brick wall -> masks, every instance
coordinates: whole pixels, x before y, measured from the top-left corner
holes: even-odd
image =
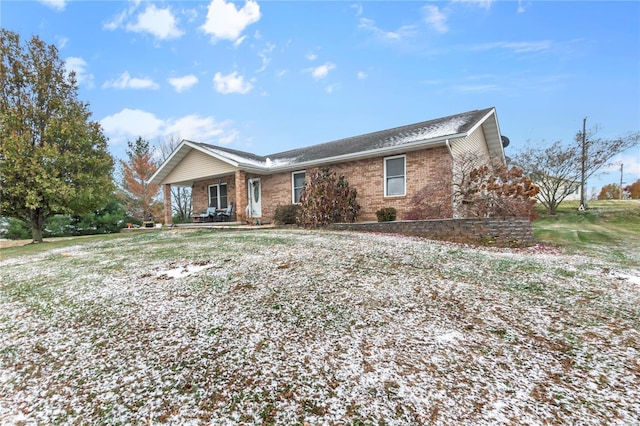
[[[265,221],[271,221],[278,205],[288,205],[292,203],[292,177],[291,172],[286,172],[273,175],[265,176],[262,177],[262,195],[263,199],[262,208],[262,214]]]
[[[226,183],[227,187],[227,202],[234,202],[234,211],[237,204],[235,198],[235,177],[231,175],[219,178],[203,180],[195,182],[192,188],[192,199],[193,213],[198,214],[207,209],[209,201],[208,186],[222,183]]]
[[[442,169],[451,170],[451,157],[446,147],[439,147],[430,149],[410,152],[406,153],[406,196],[384,197],[384,157],[379,157],[330,165],[330,169],[338,175],[344,175],[350,186],[358,190],[357,200],[361,207],[358,221],[371,221],[376,220],[375,212],[384,207],[394,207],[398,213],[398,218],[402,218],[412,207],[412,196],[425,186],[442,181],[451,183],[451,173],[442,174]],[[261,178],[262,190],[262,213],[263,221],[271,221],[277,205],[287,205],[292,203],[292,171],[270,175],[259,175],[247,174],[244,180],[255,177]],[[197,213],[208,208],[208,185],[219,183],[217,178],[195,182],[193,189],[193,212]],[[243,200],[239,203],[235,203],[236,191],[236,177],[228,176],[219,180],[227,183],[228,200],[234,202],[234,208],[242,217],[246,204],[246,188],[238,188]],[[314,169],[305,169],[307,177]],[[247,182],[240,182],[241,187]]]
[[[521,247],[535,245],[531,223],[527,218],[474,218],[472,219],[444,219],[436,220],[404,221],[346,224],[330,224],[331,229],[405,234],[423,237],[431,239],[449,241],[479,245],[490,245],[500,247]]]
[[[412,195],[424,187],[444,179],[447,183],[451,181],[451,174],[442,175],[443,165],[447,170],[451,170],[451,158],[446,147],[440,147],[431,149],[406,153],[406,196],[384,197],[384,157],[347,162],[331,165],[330,169],[338,175],[344,175],[350,186],[358,190],[357,200],[361,207],[359,221],[369,221],[376,220],[375,212],[383,207],[395,207],[400,219],[414,206],[411,202]],[[271,220],[276,206],[291,204],[292,200],[292,179],[291,172],[286,172],[269,176],[263,176],[263,217]],[[314,169],[306,169],[306,175],[309,176]]]

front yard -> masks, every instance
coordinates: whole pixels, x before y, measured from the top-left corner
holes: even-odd
[[[640,270],[604,257],[565,254],[546,245],[522,249],[481,249],[402,236],[293,230],[159,232],[98,239],[0,259],[0,424],[283,424],[336,425],[631,424],[640,420]]]

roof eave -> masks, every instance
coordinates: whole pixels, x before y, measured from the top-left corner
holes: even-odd
[[[427,140],[421,140],[397,146],[380,148],[372,150],[364,151],[319,159],[294,163],[272,168],[266,169],[270,172],[278,172],[316,166],[331,163],[338,163],[375,157],[397,154],[402,152],[411,151],[422,148],[431,148],[445,144],[446,140],[467,137],[468,132],[449,135]]]

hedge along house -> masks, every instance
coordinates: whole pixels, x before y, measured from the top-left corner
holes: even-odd
[[[359,221],[376,221],[375,211],[383,207],[395,207],[400,218],[413,207],[412,197],[425,186],[453,182],[455,161],[471,154],[493,164],[505,164],[504,150],[495,108],[471,111],[446,117],[264,156],[197,142],[183,140],[151,178],[151,183],[163,185],[165,208],[165,224],[172,224],[170,191],[172,186],[192,187],[193,211],[197,213],[211,207],[223,209],[233,202],[232,218],[237,221],[270,221],[277,206],[298,203],[306,176],[318,168],[327,167],[346,178],[350,186],[358,190],[357,200],[361,207]]]

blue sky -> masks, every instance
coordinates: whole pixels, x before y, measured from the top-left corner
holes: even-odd
[[[599,137],[614,137],[640,129],[640,1],[393,1],[165,1],[1,1],[0,24],[28,38],[35,34],[58,48],[69,69],[77,71],[80,99],[89,103],[94,119],[101,122],[115,157],[123,159],[127,141],[142,136],[156,145],[174,136],[262,154],[268,154],[494,105],[503,134],[510,138],[507,156],[531,143],[572,140],[586,116],[588,127],[599,126]],[[631,183],[640,178],[640,147],[613,159],[624,164],[624,182]],[[589,181],[589,189],[620,181],[619,165],[610,173]]]

